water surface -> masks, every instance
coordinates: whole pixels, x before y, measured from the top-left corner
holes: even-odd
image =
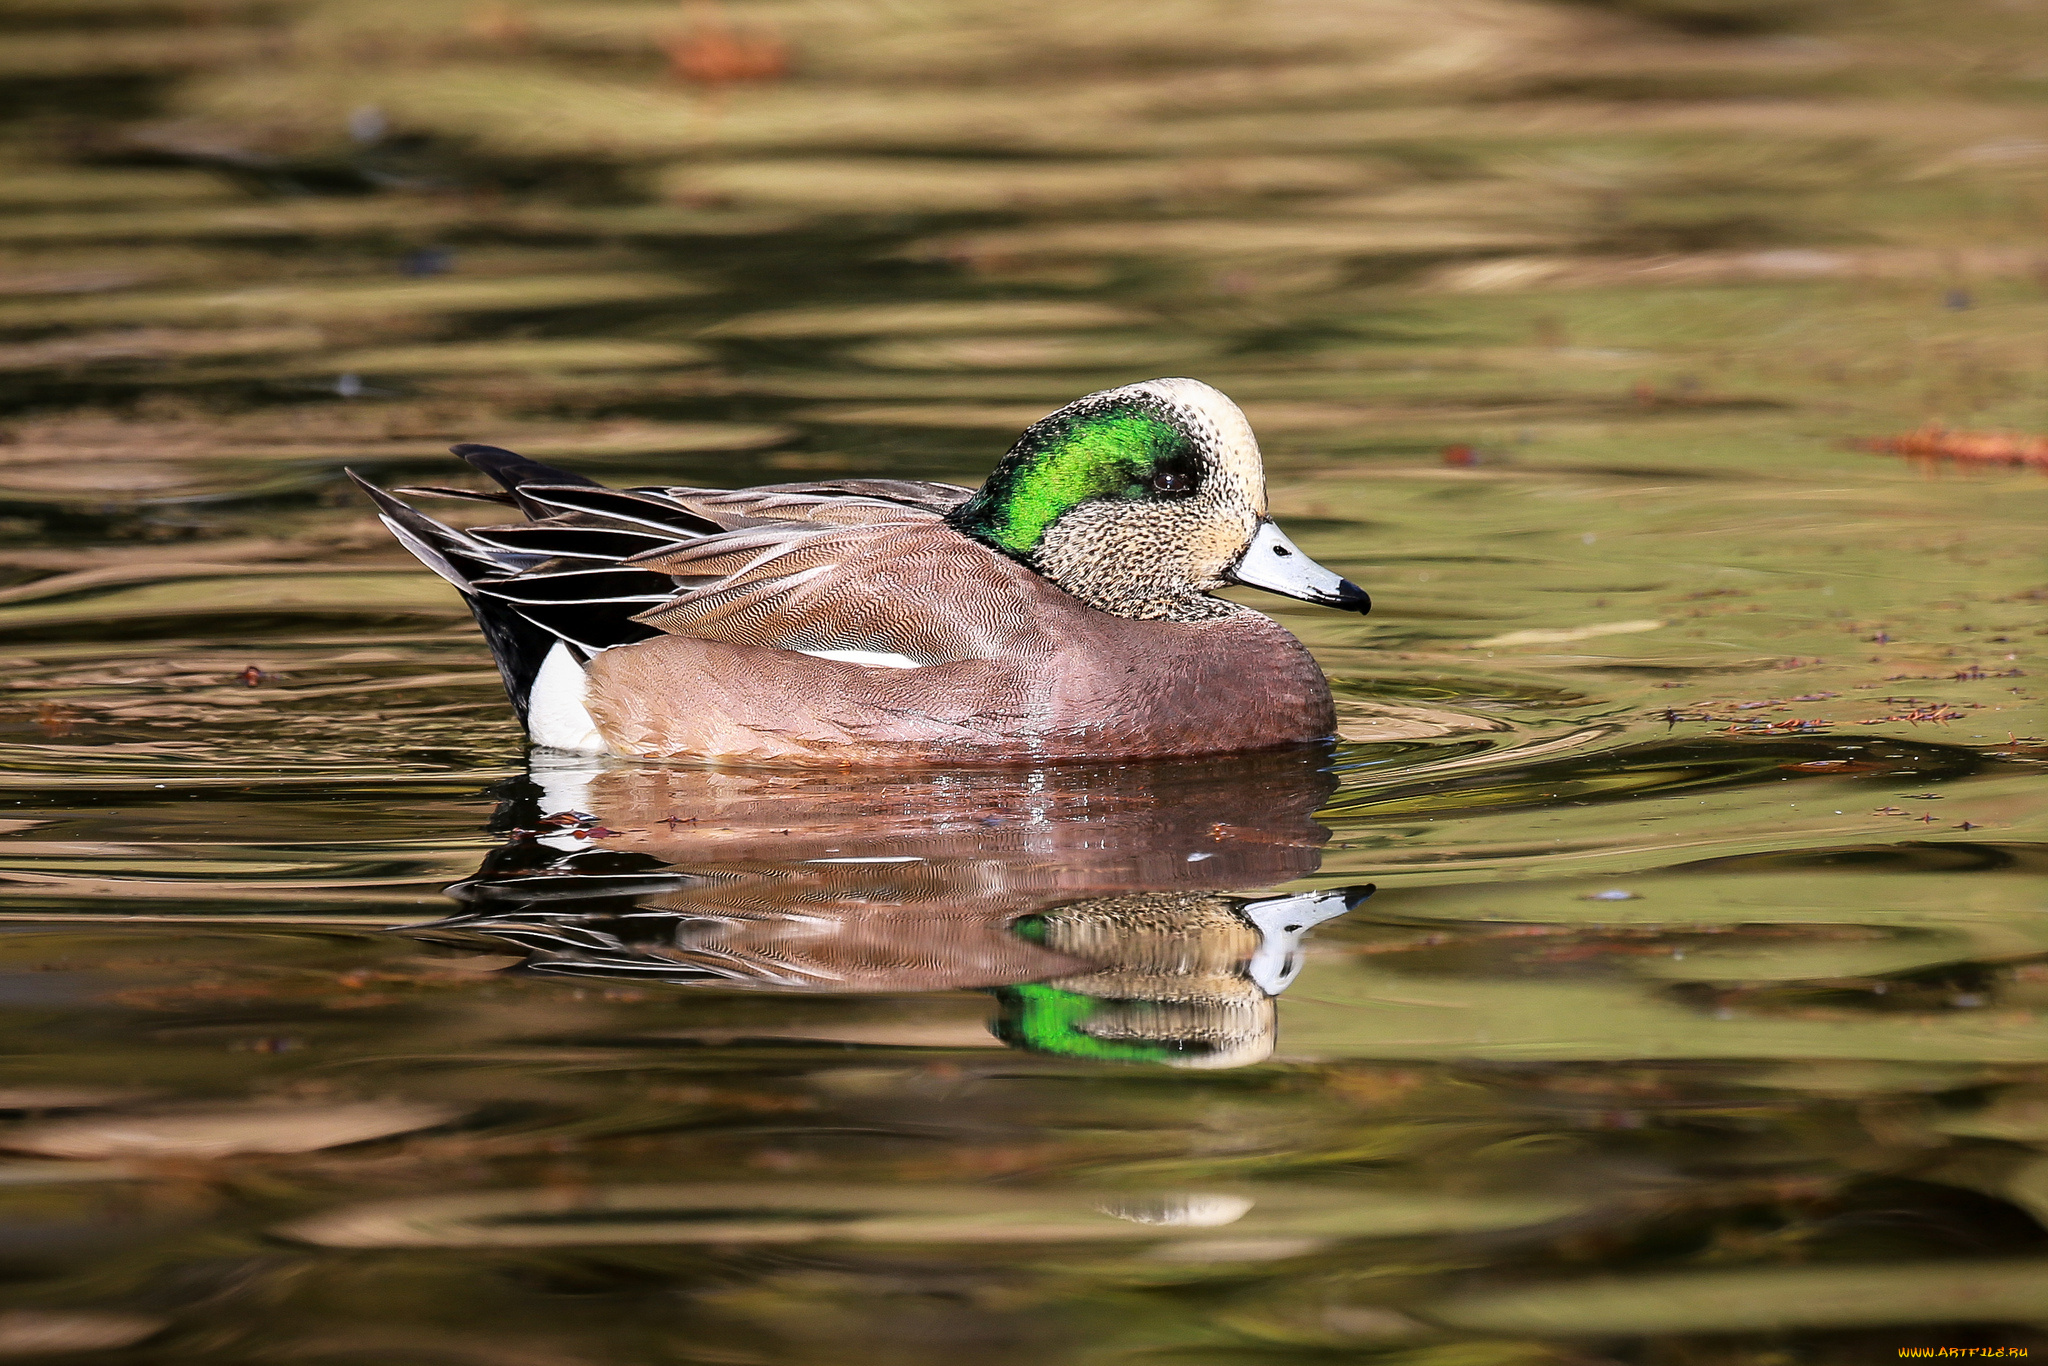
[[[0,1350],[211,1363],[1589,1362],[1866,1362],[1908,1346],[2028,1346],[2048,1322],[2048,917],[2044,917],[2041,474],[1915,465],[1849,443],[1923,424],[2041,427],[2044,300],[2018,233],[2040,202],[2020,96],[1956,79],[1937,99],[1889,65],[1916,27],[1744,37],[1535,4],[1446,21],[1432,67],[1330,29],[1190,35],[1049,15],[1036,35],[963,11],[928,24],[866,11],[760,11],[814,48],[782,84],[678,92],[638,10],[476,9],[395,64],[343,5],[115,15],[49,4],[6,19],[37,72],[3,125],[14,187],[0,192],[0,930]],[[979,481],[1022,424],[1093,388],[1184,372],[1243,402],[1266,446],[1275,512],[1305,550],[1374,593],[1368,619],[1245,594],[1309,642],[1339,692],[1342,736],[1327,748],[1197,761],[903,773],[741,771],[527,753],[461,601],[396,548],[341,478],[474,485],[443,446],[485,440],[612,482],[736,485],[858,473]],[[1039,44],[1101,77],[1082,112],[1048,110],[1000,54]],[[1988,10],[1969,42],[2021,44]],[[520,120],[485,113],[513,77]]]

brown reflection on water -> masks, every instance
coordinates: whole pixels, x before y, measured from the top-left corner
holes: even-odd
[[[0,1253],[24,1309],[60,1316],[79,1340],[120,1329],[164,1361],[781,1362],[1112,1359],[1195,1338],[1242,1358],[1491,1352],[1534,1361],[1618,1342],[1710,1344],[1713,1362],[1781,1351],[1846,1362],[1910,1331],[1999,1345],[2039,1342],[2026,1317],[2048,1289],[2043,938],[2011,909],[2039,868],[2025,840],[1809,844],[1657,862],[1606,879],[1479,876],[1496,849],[1572,793],[1625,858],[1651,813],[1669,811],[1657,841],[1725,850],[1725,812],[1787,797],[1838,805],[1911,782],[1987,805],[2029,772],[2003,749],[1814,738],[1589,742],[1277,754],[1219,761],[863,777],[547,760],[480,799],[475,787],[199,786],[41,810],[24,867],[81,857],[143,890],[181,871],[187,900],[129,895],[193,923],[125,923],[79,890],[0,935],[0,1036],[14,1057],[0,1091]],[[390,886],[329,889],[341,904],[195,902],[249,870],[223,856],[239,818],[267,858],[346,857]],[[1340,891],[1374,863],[1395,870],[1370,902]],[[1380,850],[1422,812],[1406,864]],[[182,831],[175,859],[148,837]]]
[[[1337,785],[1320,748],[1216,760],[976,771],[895,779],[612,763],[598,768],[545,763],[497,815],[511,841],[488,856],[478,875],[448,888],[470,910],[414,932],[508,941],[528,953],[527,969],[541,974],[765,991],[862,994],[994,989],[1003,1009],[993,1033],[1014,1046],[1077,1057],[1223,1068],[1260,1062],[1274,1050],[1274,998],[1299,973],[1303,935],[1363,901],[1370,887],[1262,897],[1235,895],[1315,873],[1328,832],[1311,817]]]

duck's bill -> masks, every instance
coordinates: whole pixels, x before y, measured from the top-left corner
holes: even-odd
[[[1258,987],[1271,997],[1283,993],[1299,974],[1304,962],[1302,940],[1313,927],[1357,908],[1377,890],[1372,883],[1330,890],[1257,899],[1243,904],[1242,913],[1261,934],[1261,942],[1246,966],[1246,973]]]
[[[1235,567],[1226,574],[1231,581],[1312,603],[1365,613],[1370,611],[1371,600],[1364,590],[1305,556],[1271,520],[1261,520],[1254,538]]]

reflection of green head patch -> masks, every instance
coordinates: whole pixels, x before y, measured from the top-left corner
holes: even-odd
[[[1030,1051],[1067,1057],[1113,1061],[1158,1062],[1178,1056],[1179,1050],[1163,1044],[1101,1040],[1081,1028],[1102,1002],[1095,998],[1040,983],[1001,989],[994,993],[1003,1008],[994,1028],[999,1039]]]
[[[978,539],[1016,555],[1027,555],[1036,548],[1048,527],[1072,508],[1092,500],[1184,497],[1197,490],[1198,474],[1189,440],[1176,426],[1151,413],[1128,407],[1047,418],[1027,430],[980,490],[952,514],[953,524]]]

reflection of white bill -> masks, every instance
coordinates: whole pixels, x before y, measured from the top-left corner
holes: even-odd
[[[1208,1228],[1224,1226],[1236,1222],[1254,1207],[1255,1201],[1238,1195],[1218,1194],[1175,1194],[1144,1199],[1123,1199],[1096,1205],[1097,1210],[1112,1217],[1147,1226]]]
[[[1241,913],[1259,930],[1262,940],[1247,964],[1246,973],[1261,990],[1274,997],[1284,992],[1299,974],[1303,963],[1302,940],[1310,929],[1351,909],[1365,899],[1358,888],[1288,895],[1245,903]]]

